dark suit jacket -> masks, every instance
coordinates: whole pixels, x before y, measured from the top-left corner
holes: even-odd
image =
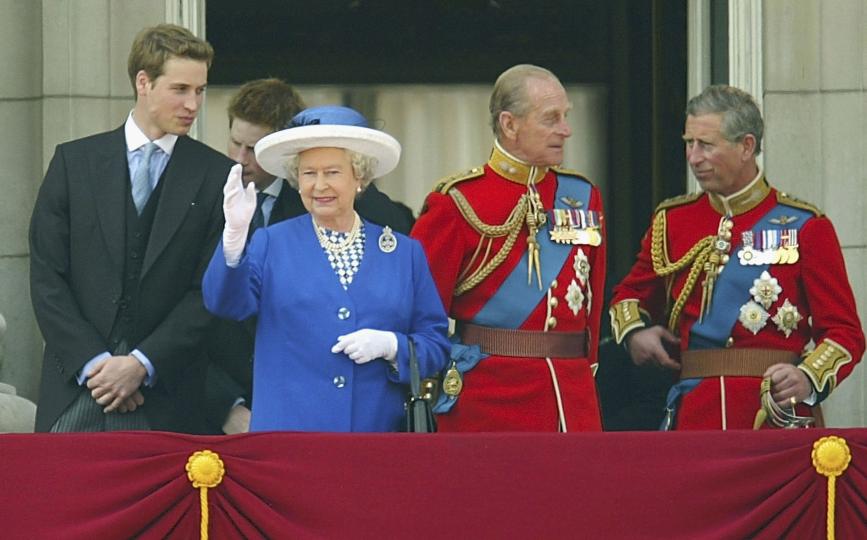
[[[207,433],[220,434],[228,413],[239,397],[244,397],[248,407],[252,400],[252,368],[251,361],[255,336],[255,321],[236,322],[225,320],[217,320],[208,340],[208,352],[212,362],[207,374],[206,399],[206,410]],[[388,225],[397,232],[408,234],[414,223],[412,211],[406,206],[391,199],[371,184],[356,201],[355,207],[361,217],[382,226]],[[297,190],[288,185],[284,185],[271,213],[269,225],[306,213]]]
[[[272,209],[268,225],[276,223],[304,214],[307,212],[303,205],[297,190],[293,189],[284,179],[284,184],[278,197]]]
[[[374,184],[370,184],[356,201],[355,208],[360,216],[378,225],[391,227],[395,231],[408,235],[415,221],[412,210],[404,204],[391,199],[377,188]]]
[[[116,130],[58,145],[36,200],[30,227],[31,269],[31,294],[36,317],[46,343],[35,430],[46,431],[85,387],[78,386],[75,375],[95,355],[112,349],[107,341],[117,314],[122,288],[125,254],[125,217],[129,179],[123,126]],[[204,333],[212,319],[203,306],[199,283],[222,230],[222,188],[232,162],[223,155],[188,137],[179,137],[161,180],[161,193],[144,258],[139,285],[141,300],[136,325],[143,338],[128,347],[141,350],[153,363],[157,379],[154,387],[141,389],[145,397],[144,411],[153,430],[201,432],[201,403],[206,363],[202,348]]]

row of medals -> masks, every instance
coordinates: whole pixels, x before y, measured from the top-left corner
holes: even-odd
[[[599,246],[602,240],[600,229],[600,216],[598,212],[572,208],[568,209],[554,209],[541,216],[537,221],[543,223],[547,222],[550,237],[553,242],[561,244]],[[590,270],[590,265],[585,253],[579,249],[573,262],[573,267],[580,282],[580,286],[573,281],[568,288],[566,298],[570,310],[576,315],[586,299],[588,312],[593,297],[588,282]],[[453,362],[444,375],[442,388],[445,394],[451,396],[456,396],[460,394],[463,384],[461,374]],[[580,202],[569,199],[566,203],[577,207]],[[581,286],[585,287],[586,293],[581,290]]]
[[[555,208],[547,212],[547,222],[549,234],[552,241],[559,244],[576,245],[599,246],[602,240],[600,229],[600,223],[601,217],[599,212],[579,209],[583,203],[569,197],[562,197],[560,200],[572,208]],[[580,285],[573,280],[569,285],[565,297],[569,309],[577,316],[585,301],[589,313],[592,300],[592,292],[588,282],[590,270],[589,260],[583,250],[579,248],[576,252],[573,264],[574,269]]]
[[[548,212],[548,225],[550,238],[553,242],[561,244],[599,246],[602,240],[600,229],[600,216],[598,212],[571,208],[567,209],[556,208]]]
[[[788,338],[803,318],[796,307],[786,298],[773,317],[767,311],[779,298],[783,291],[777,280],[767,270],[762,272],[760,277],[755,279],[749,291],[751,299],[740,308],[739,320],[743,326],[755,335],[766,326],[769,320],[774,322],[778,330]],[[799,259],[797,229],[784,229],[779,230],[746,231],[742,233],[742,247],[738,252],[738,258],[741,265],[749,266],[795,264]]]
[[[743,246],[738,253],[740,264],[758,266],[776,264],[795,264],[799,261],[798,242],[798,229],[784,229],[782,230],[761,230],[757,234],[752,231],[746,231],[742,233],[742,240]]]

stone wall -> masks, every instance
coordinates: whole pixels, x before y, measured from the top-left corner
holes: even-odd
[[[833,221],[842,246],[863,326],[867,318],[867,190],[867,17],[867,0],[764,0],[764,111],[766,122],[765,167],[769,180],[777,186],[820,207]],[[825,411],[829,426],[867,426],[867,369],[862,364],[826,402]]]

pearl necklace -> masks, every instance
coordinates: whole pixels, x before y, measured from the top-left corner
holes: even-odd
[[[330,253],[335,254],[341,253],[353,245],[359,233],[361,226],[361,220],[357,213],[354,213],[354,222],[351,229],[345,239],[338,242],[333,242],[322,232],[322,228],[316,224],[315,219],[311,219],[312,224],[321,247]]]

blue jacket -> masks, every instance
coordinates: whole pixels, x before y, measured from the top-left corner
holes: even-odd
[[[344,290],[317,239],[308,214],[256,231],[238,267],[227,267],[220,243],[203,278],[203,296],[207,309],[220,317],[241,320],[257,314],[251,430],[344,431],[395,431],[401,426],[409,379],[407,339],[413,338],[422,377],[434,375],[444,367],[448,359],[447,318],[419,242],[396,232],[397,249],[385,254],[377,244],[383,227],[364,221],[365,245],[363,260],[348,290]],[[343,353],[335,354],[330,351],[339,336],[364,328],[393,331],[398,339],[397,372],[382,358],[358,366]]]

